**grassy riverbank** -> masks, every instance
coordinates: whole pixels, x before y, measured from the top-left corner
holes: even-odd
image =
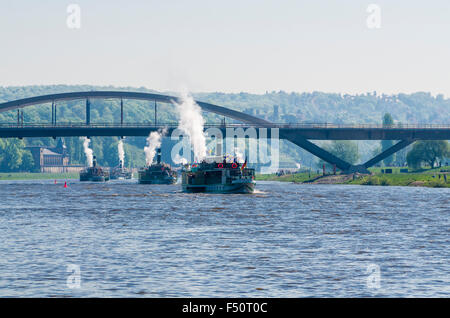
[[[387,186],[412,186],[435,187],[446,187],[450,189],[450,167],[443,167],[434,169],[417,171],[406,173],[400,173],[398,168],[395,167],[392,174],[382,174],[380,168],[370,169],[373,174],[371,175],[329,175],[322,177],[318,174],[301,173],[278,176],[274,174],[266,175],[257,175],[255,180],[266,181],[277,181],[303,183],[338,184],[378,185]],[[447,183],[444,179],[443,172],[440,172],[441,169],[449,172],[445,172],[447,175]],[[439,173],[441,177],[439,180]]]
[[[354,180],[350,180],[345,183],[350,184],[371,185],[394,186],[412,186],[435,187],[443,188],[445,187],[450,188],[450,174],[447,178],[447,182],[445,182],[443,176],[440,180],[437,176],[433,178],[433,175],[427,174],[413,173],[408,174],[396,174],[382,175],[362,176]]]
[[[310,176],[309,173],[298,173],[294,174],[288,174],[280,176],[278,176],[275,174],[257,174],[254,178],[258,181],[274,181],[291,182],[302,183],[316,178],[321,175],[313,173],[312,172]]]
[[[78,179],[80,174],[76,173],[0,173],[0,180],[36,180],[59,179]]]

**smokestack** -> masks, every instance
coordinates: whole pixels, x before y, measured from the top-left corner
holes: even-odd
[[[160,164],[161,162],[161,148],[158,148],[157,151],[157,164]]]
[[[123,163],[121,159],[119,162],[119,167],[122,171],[123,167]]]
[[[120,141],[119,139],[118,147],[119,161],[123,163],[124,161],[124,147],[122,139]]]
[[[161,147],[161,142],[162,136],[166,135],[167,129],[165,128],[163,129],[159,129],[158,131],[154,131],[150,133],[149,137],[147,139],[147,146],[143,148],[145,153],[146,159],[146,165],[148,166],[152,165],[157,149]]]
[[[93,167],[96,167],[96,156],[93,156]]]

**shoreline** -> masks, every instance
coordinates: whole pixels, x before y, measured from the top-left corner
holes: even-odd
[[[330,174],[322,176],[322,174],[312,173],[311,174],[306,172],[289,174],[278,176],[275,174],[263,175],[258,173],[255,177],[255,181],[267,181],[290,182],[298,184],[333,184],[366,185],[391,186],[425,187],[434,188],[450,188],[450,168],[442,168],[447,172],[431,171],[386,174],[376,173],[370,175],[358,174],[338,174],[334,175]],[[16,172],[9,173],[0,173],[0,181],[23,180],[72,180],[80,178],[78,173],[38,173]],[[445,182],[443,174],[447,174],[447,182]],[[441,173],[441,178],[438,177]]]
[[[449,169],[442,168],[445,172],[434,171],[434,170],[420,172],[398,173],[389,174],[373,173],[371,175],[365,174],[330,174],[323,176],[320,174],[298,173],[278,176],[276,174],[264,175],[258,174],[255,179],[258,181],[269,181],[290,182],[300,184],[332,184],[365,185],[392,186],[422,187],[437,188],[450,188],[450,176]],[[447,180],[444,179],[444,173],[447,177]],[[442,176],[439,178],[439,174]]]
[[[65,180],[74,179],[79,179],[79,173],[73,173],[75,172],[67,173],[39,173],[17,172],[5,172],[7,173],[2,172],[0,175],[0,181],[5,180],[3,181],[18,180],[38,180],[67,179]]]

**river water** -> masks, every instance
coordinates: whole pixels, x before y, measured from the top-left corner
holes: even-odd
[[[0,181],[0,296],[43,297],[322,297],[450,297],[450,189],[332,185],[306,185],[271,182],[257,182],[257,193],[250,195],[188,194],[180,193],[180,185],[165,186],[143,185],[125,181],[100,184],[69,181],[67,189],[63,187],[64,181]]]

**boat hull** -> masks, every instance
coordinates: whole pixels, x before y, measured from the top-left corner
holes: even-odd
[[[92,167],[88,167],[81,171],[80,172],[80,181],[102,182],[104,182],[109,181],[110,177],[110,175],[109,171],[101,167],[97,166],[96,162],[96,158],[94,155],[93,160],[93,162]]]
[[[101,176],[81,176],[80,174],[80,181],[100,182],[104,182],[109,181],[109,177]]]
[[[151,180],[149,180],[139,179],[138,183],[141,184],[174,184],[176,183],[176,179],[164,180],[157,179]]]
[[[138,183],[141,184],[175,184],[176,182],[176,178],[165,175],[158,174],[144,173],[140,172],[139,174]]]
[[[192,193],[208,193],[231,194],[250,194],[254,192],[255,184],[254,182],[250,182],[246,183],[240,182],[242,183],[230,184],[221,184],[199,185],[191,185],[183,184],[182,189],[183,187],[183,192]]]
[[[112,180],[116,180],[120,179],[124,180],[127,179],[132,179],[132,174],[130,173],[126,173],[128,174],[111,174],[110,179]]]
[[[159,159],[157,163],[149,166],[138,171],[138,184],[175,184],[177,180],[176,174],[175,170],[174,172],[169,164],[161,163]]]

